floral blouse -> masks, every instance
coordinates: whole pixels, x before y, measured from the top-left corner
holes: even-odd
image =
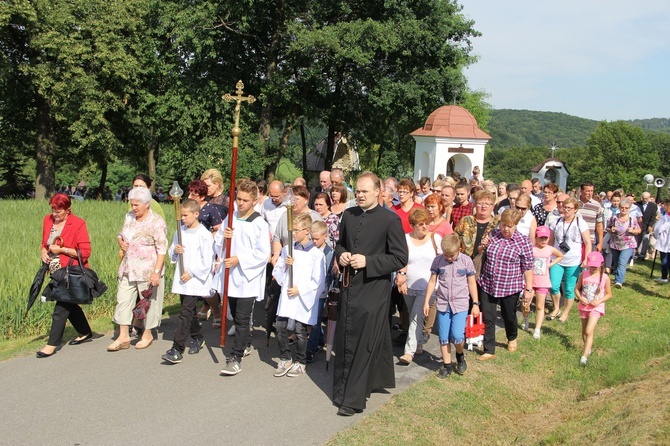
[[[626,220],[622,222],[618,217],[613,217],[608,221],[607,228],[608,232],[613,226],[616,230],[616,233],[611,233],[609,245],[611,249],[617,250],[619,251],[630,248],[637,249],[637,243],[635,235],[629,234],[627,232],[629,228],[638,229],[639,225],[636,218],[630,217]]]
[[[477,222],[474,216],[466,216],[461,218],[458,225],[453,232],[460,236],[462,249],[461,252],[473,258],[477,253],[474,252],[474,247],[477,236]],[[498,227],[500,216],[496,216],[491,218],[482,236],[482,239],[488,235],[493,230]]]
[[[138,221],[134,213],[130,212],[126,214],[124,223],[120,234],[130,245],[121,262],[118,274],[119,278],[127,275],[129,281],[148,281],[156,263],[158,255],[165,255],[168,247],[166,223],[160,216],[149,209],[148,212],[142,221]]]

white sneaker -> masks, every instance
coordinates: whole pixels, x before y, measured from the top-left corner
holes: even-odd
[[[286,376],[291,377],[298,377],[304,374],[305,374],[305,367],[302,363],[294,362],[292,366],[288,371],[286,375]]]
[[[526,317],[523,317],[522,329],[525,331],[528,331],[529,327],[529,316],[524,316]]]
[[[287,373],[291,368],[293,366],[293,362],[292,359],[284,360],[280,359],[277,367],[274,373],[275,378],[276,377],[281,377],[287,374]]]
[[[535,329],[533,335],[533,339],[540,339],[541,335],[541,333],[539,329]]]
[[[658,278],[654,280],[656,281],[654,282],[663,283],[668,283],[668,279]]]
[[[588,361],[587,357],[583,356],[582,356],[580,360],[580,364],[583,366],[586,366],[587,365],[587,361]]]
[[[622,288],[622,284],[620,283],[615,283],[614,287],[618,289],[621,289]]]

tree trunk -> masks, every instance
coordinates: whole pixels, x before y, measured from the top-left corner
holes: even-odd
[[[300,127],[301,136],[302,150],[302,177],[307,180],[308,176],[307,171],[307,149],[305,133],[304,120],[301,120]]]
[[[272,92],[274,87],[273,83],[278,64],[279,50],[282,41],[281,37],[283,30],[284,10],[283,12],[284,4],[283,0],[278,0],[275,9],[273,26],[274,32],[270,39],[268,50],[268,56],[265,71],[266,84],[268,88],[265,101],[261,108],[260,119],[259,134],[264,147],[264,155],[268,157],[269,144],[274,106],[274,101]],[[266,168],[266,177],[269,172]]]
[[[103,162],[99,164],[101,169],[101,177],[100,182],[97,193],[97,199],[99,200],[103,200],[104,198],[104,190],[105,188],[108,171],[108,164],[107,160],[104,160]]]
[[[151,138],[149,150],[148,155],[148,175],[152,182],[152,186],[155,181],[156,177],[156,159],[159,145],[156,136],[156,130],[154,124],[151,131]]]
[[[55,137],[50,115],[50,108],[44,98],[37,94],[36,100],[37,112],[37,120],[36,161],[35,199],[46,199],[50,197],[55,189],[55,168],[53,161],[55,150]]]
[[[334,149],[336,130],[336,125],[332,116],[329,120],[328,127],[328,132],[326,150],[325,158],[324,163],[324,170],[329,171],[332,169],[333,160],[334,156],[335,148]]]
[[[279,149],[274,160],[268,167],[268,169],[276,174],[276,170],[282,157],[286,151],[286,150],[290,136],[297,122],[297,117],[294,111],[287,117],[286,126],[282,135],[280,141]]]

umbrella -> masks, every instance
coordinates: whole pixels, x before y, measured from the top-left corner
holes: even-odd
[[[24,317],[25,318],[42,290],[42,286],[44,282],[45,277],[49,267],[49,263],[42,263],[42,264],[36,275],[30,288],[28,302]]]
[[[338,304],[340,293],[339,288],[333,288],[328,294],[328,316],[326,336],[326,370],[328,369],[329,363],[331,357],[338,316]]]

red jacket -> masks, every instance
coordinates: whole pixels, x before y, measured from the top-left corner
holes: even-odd
[[[90,256],[91,252],[90,240],[85,221],[71,213],[67,218],[60,236],[63,241],[63,247],[72,249],[77,248],[80,250],[85,266],[89,263],[87,261]],[[49,214],[44,217],[43,224],[43,234],[41,247],[48,248],[47,242],[54,223],[53,215]],[[64,268],[70,261],[72,265],[78,265],[78,259],[63,254],[59,254],[61,264]]]

